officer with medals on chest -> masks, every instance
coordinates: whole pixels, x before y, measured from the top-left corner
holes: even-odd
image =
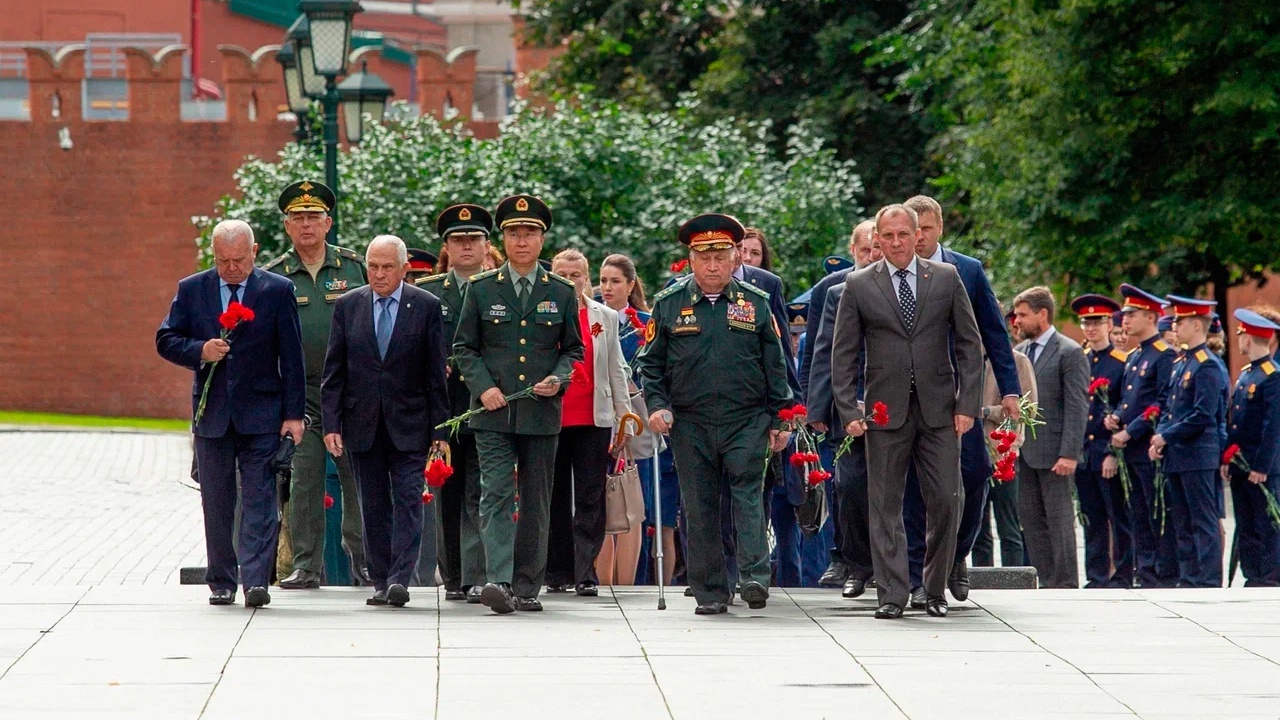
[[[1158,335],[1157,325],[1165,303],[1161,298],[1129,284],[1121,284],[1120,291],[1123,301],[1123,327],[1133,349],[1127,357],[1120,403],[1104,421],[1104,427],[1112,432],[1111,445],[1124,449],[1124,457],[1131,483],[1130,516],[1134,532],[1136,577],[1143,588],[1173,587],[1177,580],[1177,560],[1173,532],[1161,532],[1159,521],[1152,516],[1155,506],[1155,466],[1147,453],[1155,425],[1145,417],[1148,408],[1164,409],[1175,350]]]
[[[1228,413],[1227,440],[1229,446],[1220,471],[1223,480],[1230,483],[1237,528],[1240,565],[1247,587],[1280,586],[1280,532],[1267,512],[1266,490],[1274,497],[1280,497],[1280,370],[1275,357],[1280,320],[1280,312],[1270,308],[1236,309],[1238,349],[1248,360],[1235,384]]]
[[[464,298],[454,340],[454,363],[471,394],[472,406],[488,410],[470,421],[476,440],[481,475],[480,532],[485,558],[487,583],[481,591],[481,602],[498,614],[543,609],[537,597],[545,579],[550,499],[561,414],[561,397],[574,363],[583,360],[584,348],[580,333],[574,284],[542,268],[537,261],[553,217],[547,205],[534,196],[518,195],[501,200],[494,213],[508,260],[502,267],[473,276]],[[504,397],[531,388],[535,396],[507,402]],[[519,511],[517,516],[517,465],[519,469]]]
[[[1168,482],[1170,521],[1165,533],[1172,532],[1176,539],[1179,587],[1222,587],[1222,540],[1219,523],[1217,473],[1226,438],[1227,373],[1223,364],[1206,346],[1214,301],[1169,295],[1174,311],[1174,330],[1180,343],[1186,347],[1185,358],[1170,381],[1166,410],[1162,414],[1151,441],[1149,453],[1152,461],[1161,460]]]
[[[1083,442],[1083,461],[1078,467],[1075,479],[1079,504],[1084,517],[1086,588],[1130,588],[1133,582],[1133,549],[1132,530],[1126,493],[1121,481],[1117,459],[1110,449],[1111,432],[1104,424],[1108,409],[1120,407],[1127,354],[1111,345],[1112,314],[1120,309],[1119,304],[1104,295],[1088,294],[1076,298],[1072,303],[1087,342],[1084,352],[1091,371],[1091,388],[1106,382],[1106,389],[1098,388],[1090,397],[1090,404]]]
[[[292,572],[279,583],[282,589],[319,588],[324,571],[326,450],[321,435],[320,385],[334,304],[345,292],[368,283],[363,258],[356,252],[325,242],[333,221],[329,214],[337,201],[333,192],[322,183],[305,180],[288,185],[279,196],[278,207],[285,216],[284,227],[292,242],[292,248],[266,265],[263,269],[286,277],[295,284],[306,368],[306,412],[312,423],[295,452],[289,498],[282,524],[282,535],[287,533],[292,554]],[[334,458],[342,488],[343,544],[352,559],[352,570],[362,583],[369,584],[365,568],[360,506],[353,472],[348,457]]]
[[[741,241],[745,229],[736,219],[719,213],[695,216],[678,230],[679,241],[689,248],[691,275],[655,296],[653,311],[646,328],[646,344],[636,361],[651,414],[648,422],[653,432],[670,434],[688,532],[688,579],[697,601],[697,615],[724,614],[735,589],[729,584],[720,532],[722,483],[727,484],[737,531],[737,559],[740,570],[741,596],[752,610],[766,607],[770,572],[763,493],[766,451],[781,452],[789,438],[777,416],[792,400],[779,326],[771,313],[768,293],[732,279],[734,246]]]
[[[479,603],[482,589],[486,583],[484,550],[479,531],[480,473],[475,436],[470,426],[464,424],[450,440],[453,474],[437,494],[437,546],[440,552],[439,567],[446,590],[446,600],[466,600],[470,603]],[[436,219],[436,229],[442,240],[449,263],[446,272],[417,279],[414,284],[440,298],[446,336],[452,344],[470,278],[483,272],[482,264],[489,251],[493,219],[488,210],[478,205],[460,204],[444,209]],[[470,409],[470,393],[455,362],[450,362],[447,383],[451,416],[461,415]],[[435,569],[420,566],[418,573],[422,574]]]

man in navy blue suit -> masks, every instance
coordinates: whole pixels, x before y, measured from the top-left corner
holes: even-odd
[[[991,363],[1006,415],[1014,420],[1019,417],[1018,401],[1021,389],[1010,341],[1005,328],[1004,315],[980,261],[941,246],[939,241],[943,231],[942,208],[932,197],[920,195],[909,199],[905,204],[919,214],[921,237],[917,245],[917,256],[955,266],[966,289],[979,329],[986,359]],[[955,558],[948,584],[951,593],[959,602],[967,599],[970,584],[966,560],[976,539],[983,516],[992,468],[987,451],[982,423],[978,421],[961,439],[961,469],[964,497]],[[923,607],[925,599],[921,584],[925,550],[925,509],[913,472],[909,478],[904,504],[904,514],[909,546],[909,564],[913,607]]]
[[[305,386],[303,350],[293,282],[254,267],[258,247],[249,224],[236,220],[219,222],[212,233],[215,268],[181,279],[169,312],[156,334],[157,352],[166,360],[194,371],[193,411],[198,407],[206,379],[212,374],[206,406],[194,429],[208,560],[206,580],[211,589],[210,605],[231,605],[235,600],[237,573],[245,591],[245,607],[261,607],[271,602],[267,589],[277,541],[278,517],[275,476],[270,463],[285,434],[300,443],[304,434]],[[219,316],[235,301],[253,311],[253,319],[238,326],[226,340],[220,338]],[[237,487],[236,469],[240,472],[241,514],[238,549],[232,542]]]
[[[376,591],[366,604],[404,606],[409,600],[408,586],[416,568],[422,539],[424,472],[430,450],[446,451],[448,431],[433,428],[449,419],[449,400],[446,385],[447,343],[439,300],[433,294],[403,282],[408,266],[407,246],[395,235],[375,237],[367,249],[366,264],[369,284],[346,293],[335,304],[321,385],[321,398],[324,441],[329,452],[338,458],[349,448],[360,492],[368,570]]]

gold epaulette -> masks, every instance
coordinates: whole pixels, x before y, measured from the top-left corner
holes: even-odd
[[[1110,353],[1111,357],[1119,361],[1124,362],[1127,360],[1128,354],[1122,351],[1117,348],[1113,348]]]
[[[1167,351],[1171,349],[1169,345],[1162,339],[1158,339],[1153,343],[1153,347],[1157,350],[1161,352]]]

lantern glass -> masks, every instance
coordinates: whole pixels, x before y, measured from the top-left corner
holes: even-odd
[[[322,13],[309,16],[314,68],[315,72],[327,76],[337,76],[345,72],[350,47],[351,27],[351,16],[344,14]]]

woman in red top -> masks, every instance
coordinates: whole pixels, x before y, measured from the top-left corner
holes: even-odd
[[[579,596],[597,596],[599,580],[594,565],[605,538],[605,483],[611,459],[611,432],[619,419],[631,411],[628,390],[629,371],[619,344],[617,312],[589,298],[591,286],[587,259],[577,250],[564,250],[553,259],[552,272],[574,282],[579,296],[579,318],[585,349],[585,378],[575,377],[566,390],[562,402],[562,427],[558,443],[551,503],[547,566],[548,592],[564,592],[572,584]]]

